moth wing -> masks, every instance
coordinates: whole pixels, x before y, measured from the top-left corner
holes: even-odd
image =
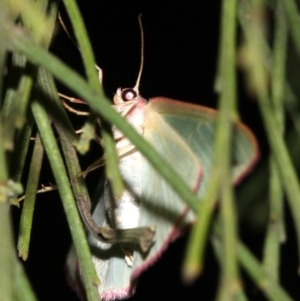
[[[185,203],[162,177],[157,172],[145,158],[144,161],[144,168],[140,202],[140,207],[139,226],[143,226],[156,225],[156,231],[155,240],[147,255],[135,251],[134,258],[132,279],[134,279],[157,259],[167,247],[169,243],[179,236],[183,227],[195,220],[193,213],[189,211]],[[184,139],[165,119],[165,117],[153,108],[150,101],[147,107],[146,119],[143,128],[143,137],[153,145],[160,154],[174,169],[182,178],[190,188],[196,192],[202,186],[203,176],[203,171],[201,159],[193,150],[190,146],[188,140]]]
[[[125,253],[120,244],[107,244],[100,241],[92,235],[89,235],[89,243],[91,250],[93,263],[94,263],[98,276],[101,282],[98,288],[99,294],[103,300],[112,300],[128,298],[132,294],[133,290],[132,285],[130,285],[131,266],[128,265],[125,260]],[[93,212],[93,217],[97,225],[102,227],[111,226],[111,223],[106,206],[110,201],[109,199],[111,196],[109,187],[107,182],[104,186],[104,190]]]
[[[100,284],[97,289],[102,300],[112,300],[128,298],[134,290],[134,288],[130,283],[131,267],[126,263],[124,250],[120,244],[107,244],[100,241],[91,234],[89,232],[88,237],[88,241],[90,248],[94,265],[98,276],[100,280]],[[96,191],[95,200],[97,200],[96,206],[93,212],[93,218],[97,225],[103,227],[111,225],[106,207],[106,205],[109,201],[110,195],[107,182],[102,189],[97,192]],[[78,294],[82,300],[85,300],[84,293],[80,277],[80,268],[74,246],[72,246],[67,258],[67,263],[68,281],[70,285]]]
[[[210,178],[210,172],[213,160],[213,156],[215,137],[216,120],[218,113],[217,111],[206,107],[190,104],[183,104],[182,102],[163,98],[154,98],[150,103],[151,109],[161,115],[166,123],[175,130],[188,145],[200,161],[203,172],[203,177],[197,195],[202,196],[207,186],[206,184]],[[241,122],[233,122],[232,141],[232,179],[233,183],[237,183],[249,172],[256,162],[259,156],[259,152],[257,142],[251,131]]]
[[[214,150],[215,132],[217,111],[199,106],[162,98],[151,99],[147,108],[149,112],[144,129],[144,136],[183,178],[199,197],[203,196],[209,182]],[[139,274],[156,260],[166,248],[168,244],[178,236],[182,228],[196,219],[192,211],[187,211],[187,207],[167,183],[145,159],[145,173],[143,183],[140,210],[139,226],[157,224],[157,229],[154,243],[146,257],[139,252],[135,252],[132,279],[138,278]],[[239,122],[234,124],[233,133],[233,171],[232,180],[235,184],[251,169],[258,156],[258,149],[255,138],[245,125]]]

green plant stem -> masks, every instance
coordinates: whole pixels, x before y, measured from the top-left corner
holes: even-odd
[[[261,266],[259,261],[255,259],[255,258],[244,245],[240,243],[238,246],[238,253],[237,251],[238,258],[242,266],[246,271],[247,273],[257,285],[271,301],[292,301],[292,299],[279,285],[275,283],[270,279],[269,275],[265,273]]]
[[[102,90],[101,86],[99,85],[99,81],[96,70],[95,65],[95,60],[90,42],[88,38],[88,34],[85,27],[83,19],[81,15],[76,1],[72,0],[62,0],[68,12],[77,41],[79,44],[79,48],[81,52],[84,65],[87,76],[88,81],[94,89],[98,92]]]
[[[52,33],[53,31],[53,20],[45,16],[45,14],[41,14],[41,7],[34,2],[30,0],[13,0],[9,1],[5,1],[10,11],[16,15],[22,15],[22,20],[30,30],[33,36],[35,37],[36,41],[42,42],[49,40],[49,32]]]
[[[219,102],[220,115],[217,126],[216,135],[216,147],[215,151],[217,159],[216,159],[220,173],[220,188],[221,218],[224,229],[222,240],[224,248],[224,255],[222,260],[221,269],[222,272],[221,277],[217,300],[230,300],[241,297],[241,287],[238,278],[238,269],[236,253],[237,241],[237,232],[236,217],[234,205],[234,199],[230,168],[231,164],[231,142],[232,134],[231,129],[232,125],[231,122],[236,120],[237,116],[236,109],[236,87],[235,64],[236,17],[237,2],[235,0],[227,1],[223,0],[222,4],[221,37],[220,73],[220,86],[221,92]]]
[[[285,79],[284,96],[284,104],[290,115],[295,127],[300,135],[300,116],[298,108],[298,101],[297,97],[291,87],[290,83]],[[263,64],[268,71],[272,74],[272,61],[273,59],[271,50],[268,43],[262,34],[262,31],[255,33],[257,34],[256,38],[259,43],[259,47],[264,54],[263,58]],[[239,21],[242,27],[245,32],[249,30],[249,18],[246,18],[251,10],[251,6],[249,5],[249,1],[243,0],[239,6]],[[284,12],[281,7],[279,15],[280,14],[279,18],[286,20],[286,15],[285,17]]]
[[[13,261],[15,254],[13,246],[13,239],[12,241],[13,236],[9,211],[9,202],[0,202],[0,235],[1,239],[0,256],[0,300],[13,301],[13,285],[14,279],[13,270],[14,266]],[[1,168],[1,161],[0,166]]]
[[[37,301],[37,299],[31,286],[27,279],[26,275],[22,266],[20,262],[16,259],[15,260],[14,269],[14,273],[13,290],[14,300],[19,301]]]
[[[268,137],[276,160],[276,164],[278,165],[282,182],[284,186],[288,199],[296,229],[298,245],[300,242],[300,188],[296,173],[282,137],[280,129],[280,125],[277,123],[272,114],[272,109],[269,102],[268,96],[264,94],[260,96],[260,107],[262,115],[264,119],[266,129],[268,133]],[[299,245],[298,249],[300,249],[300,245]],[[300,258],[300,252],[299,255]]]
[[[74,134],[74,131],[70,122],[69,121],[56,92],[54,81],[51,75],[44,69],[39,70],[38,82],[41,89],[46,97],[45,106],[50,102],[55,110],[49,112],[51,119],[58,134],[59,134],[60,142],[66,163],[71,185],[76,201],[79,195],[83,196],[86,201],[90,203],[89,195],[83,178],[77,176],[80,174],[81,170],[76,152],[73,145],[77,138]],[[78,222],[73,216],[69,217],[68,222],[72,218],[73,222],[69,224],[76,251],[78,257],[83,278],[83,281],[87,295],[88,300],[97,300],[98,296],[97,287],[91,284],[99,284],[98,280],[91,258],[90,252],[86,252],[88,248],[85,236],[83,241],[79,235],[76,239],[81,241],[82,244],[85,244],[81,254],[77,250],[77,248],[81,248],[75,240],[74,236],[83,233],[82,223],[78,224],[81,228],[81,233],[77,233],[77,230],[72,233],[73,224]],[[62,198],[67,218],[70,213],[66,211],[70,200],[63,200]],[[57,189],[62,193],[60,189],[59,184]],[[78,214],[77,213],[76,218],[77,220]]]
[[[218,76],[218,82],[220,93],[219,105],[220,113],[217,123],[216,134],[216,142],[214,152],[214,164],[212,170],[212,180],[208,186],[207,193],[198,211],[197,222],[193,228],[191,234],[183,267],[183,276],[186,281],[192,281],[201,271],[203,263],[203,256],[208,227],[216,200],[220,192],[222,221],[224,225],[224,234],[223,238],[224,248],[224,256],[220,262],[222,262],[222,275],[221,284],[218,296],[219,300],[228,300],[235,296],[239,298],[241,291],[237,281],[238,273],[236,258],[236,240],[237,232],[236,228],[235,211],[233,203],[233,196],[230,167],[231,165],[231,122],[235,121],[237,117],[236,108],[236,97],[235,93],[236,89],[235,68],[234,60],[235,56],[235,22],[236,0],[230,1],[223,1],[222,11],[221,36],[221,51],[219,59]]]
[[[115,157],[119,158],[118,157],[118,153],[115,144],[114,138],[111,129],[108,124],[104,121],[103,123],[102,121],[102,134],[105,145],[105,150],[104,157],[106,169],[105,170],[106,178],[109,182],[111,186],[112,188],[113,186],[113,194],[116,199],[120,199],[123,193],[124,189],[124,185],[123,181],[119,181],[119,172],[120,174],[119,165],[119,159],[115,161]]]
[[[8,174],[6,160],[3,142],[3,138],[2,133],[3,129],[2,128],[2,122],[0,122],[0,204],[7,202],[8,200],[7,195],[8,197],[8,186],[7,188]]]
[[[245,181],[237,192],[237,200],[243,200],[243,202],[237,202],[237,207],[240,219],[243,220],[243,218],[249,210],[249,208],[253,207],[254,203],[259,203],[263,201],[266,197],[268,192],[268,186],[269,174],[268,172],[269,158],[264,161],[246,181]],[[299,139],[298,132],[294,130],[290,130],[287,134],[286,142],[290,155],[293,160],[293,165],[298,169],[300,166],[300,158],[299,154],[300,150],[300,145],[294,142]],[[284,240],[285,234],[283,237],[284,231],[281,235],[281,240],[285,241]],[[254,186],[257,189],[253,189]]]
[[[223,249],[221,245],[221,241],[218,239],[217,239],[212,235],[211,237],[212,245],[214,249],[214,252],[219,262],[219,265],[222,265],[223,255]],[[244,291],[240,290],[238,290],[234,299],[234,300],[241,301],[248,300]],[[220,224],[220,221],[214,223],[219,224]],[[213,227],[216,228],[215,224]]]
[[[26,115],[29,103],[29,100],[34,82],[36,77],[36,66],[33,66],[31,63],[27,62],[25,68],[23,69],[23,73],[19,83],[18,90],[15,96],[14,103],[15,103],[14,110],[12,113],[14,117],[14,119],[13,117],[14,122],[13,126],[16,128],[21,129],[26,121]]]
[[[237,256],[238,260],[243,268],[247,273],[253,281],[262,291],[267,297],[271,301],[292,301],[289,295],[282,289],[278,283],[273,282],[269,277],[269,275],[265,272],[260,263],[248,249],[245,245],[238,241],[237,248]],[[222,224],[218,221],[214,223],[213,229],[213,233],[212,242],[218,253],[222,253],[223,249],[221,241]]]
[[[279,278],[280,253],[281,233],[280,228],[282,220],[280,215],[282,211],[283,192],[278,171],[273,158],[271,158],[270,163],[270,179],[269,184],[270,188],[269,197],[270,206],[269,219],[264,245],[263,254],[264,252],[263,261],[263,265],[264,269],[268,275],[274,282],[278,282]]]
[[[35,79],[36,78],[37,68],[29,62],[27,62],[23,57],[18,59],[15,59],[17,67],[22,68],[22,74],[18,84],[18,89],[14,96],[14,99],[10,100],[11,104],[10,118],[5,122],[9,125],[7,130],[9,134],[6,143],[8,149],[13,149],[13,141],[15,133],[14,128],[22,129],[26,121],[26,114],[28,109],[30,96]],[[26,29],[32,32],[35,40],[46,48],[48,48],[51,38],[51,33],[53,32],[54,24],[54,19],[46,18],[46,12],[48,1],[43,0],[37,1],[33,8],[31,2],[26,4],[35,12],[27,11],[28,7],[25,7],[15,0],[21,10],[24,24]],[[45,25],[49,26],[47,33],[48,34],[40,32]],[[40,22],[39,27],[35,22]]]
[[[22,129],[26,121],[26,114],[32,87],[36,73],[36,67],[30,63],[26,62],[25,58],[15,54],[13,56],[13,63],[14,65],[9,76],[10,84],[14,86],[16,79],[19,79],[17,91],[13,90],[13,88],[9,88],[5,96],[3,109],[5,126],[5,139],[4,143],[6,150],[13,150],[15,146],[14,145],[14,141],[16,133],[16,129]]]
[[[8,172],[7,167],[6,156],[4,146],[3,122],[1,114],[0,117],[0,204],[7,202],[8,188],[7,190]],[[5,63],[6,55],[5,57],[6,50],[4,46],[7,38],[6,25],[5,23],[7,20],[6,10],[5,9],[4,4],[0,4],[0,61],[0,98],[0,102],[2,105],[2,95],[3,77],[2,77],[5,72]]]
[[[92,263],[90,253],[77,208],[76,208],[74,199],[64,165],[63,161],[60,154],[58,146],[47,115],[42,105],[36,100],[34,100],[31,105],[32,112],[36,122],[53,172],[58,188],[70,228],[71,234],[79,261],[84,263],[81,267],[82,276],[85,287],[90,294],[89,296],[89,300],[97,300],[98,294],[94,284],[98,285],[99,281]]]
[[[279,278],[280,252],[280,243],[285,240],[283,216],[283,190],[280,178],[280,174],[273,155],[270,161],[270,190],[269,194],[270,204],[270,208],[269,223],[266,236],[264,248],[264,256],[263,263],[265,270],[275,283]],[[284,96],[285,74],[287,39],[287,24],[284,12],[283,13],[282,3],[278,1],[276,11],[276,16],[273,63],[272,82],[272,99],[274,110],[274,114],[277,119],[283,134],[284,124]]]
[[[285,89],[286,93],[285,102],[285,106],[293,123],[294,126],[298,133],[299,138],[300,136],[300,116],[298,99],[296,95],[287,84]]]
[[[22,176],[26,158],[30,141],[31,134],[33,125],[33,121],[32,116],[30,116],[28,121],[23,128],[23,129],[18,132],[16,139],[14,152],[12,154],[10,158],[12,158],[9,163],[10,164],[9,168],[9,172],[11,179],[15,182],[21,182],[21,178]],[[12,198],[11,203],[18,206],[19,206],[19,203],[17,197],[13,199]]]
[[[103,92],[102,88],[99,83],[99,77],[96,75],[95,60],[84,23],[75,0],[63,0],[64,4],[68,12],[82,55],[88,81],[94,90],[102,94]],[[111,183],[113,192],[115,196],[120,196],[123,192],[125,187],[120,172],[118,163],[119,161],[115,143],[112,137],[111,129],[102,129],[106,162],[106,174]],[[83,128],[83,132],[77,148],[82,151],[90,149],[88,147],[90,140],[94,138],[94,134],[96,122],[96,118],[92,115],[85,124]],[[109,172],[114,169],[114,172]]]
[[[208,231],[214,208],[216,204],[217,195],[219,183],[219,175],[212,173],[212,179],[208,187],[206,195],[200,203],[197,213],[197,221],[191,230],[189,241],[185,253],[185,257],[182,268],[182,275],[183,279],[186,283],[190,283],[194,281],[196,277],[200,275],[203,269],[204,253],[205,248],[207,239],[207,235]]]
[[[38,185],[42,163],[43,158],[44,150],[39,134],[36,134],[35,144],[32,156],[25,195],[25,199],[23,205],[19,230],[19,234],[17,247],[19,252],[19,256],[24,260],[27,260],[29,251],[30,238],[32,225],[33,215]]]
[[[248,67],[249,71],[252,75],[258,99],[259,106],[267,134],[270,146],[278,167],[282,184],[287,195],[289,204],[295,225],[297,235],[298,249],[298,255],[300,260],[300,187],[297,175],[281,133],[281,126],[274,114],[274,109],[271,104],[268,93],[268,85],[267,81],[268,77],[263,63],[266,59],[264,49],[261,48],[260,34],[261,30],[258,20],[253,20],[249,26],[243,28],[246,30],[244,31],[249,50],[252,55],[253,59]]]
[[[3,101],[2,97],[3,93],[3,79],[5,67],[6,55],[5,43],[6,39],[6,34],[7,34],[5,26],[6,24],[5,25],[7,18],[7,13],[6,8],[3,3],[1,4],[0,5],[0,39],[1,43],[0,44],[0,72],[1,70],[0,79],[0,106],[2,109]]]
[[[293,0],[283,0],[282,3],[283,3],[287,18],[291,32],[298,54],[299,56],[300,52],[300,37],[299,33],[300,23],[300,16],[299,16],[297,3]]]

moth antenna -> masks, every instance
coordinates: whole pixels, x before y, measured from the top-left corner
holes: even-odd
[[[72,42],[79,51],[81,54],[81,51],[78,45],[69,32],[66,25],[65,24],[62,18],[60,13],[58,13],[58,18],[61,25],[71,42]],[[98,72],[98,76],[100,84],[102,84],[103,73],[101,68],[97,65],[95,65],[96,68]]]
[[[141,20],[142,14],[139,14],[138,16],[138,20],[140,29],[141,39],[141,58],[140,67],[139,71],[138,76],[135,87],[133,89],[137,92],[139,91],[139,87],[141,75],[143,70],[144,60],[144,35],[142,22]]]
[[[72,43],[74,44],[76,48],[80,51],[79,47],[69,32],[66,25],[65,24],[62,18],[60,13],[58,13],[58,18],[61,25],[63,29]]]

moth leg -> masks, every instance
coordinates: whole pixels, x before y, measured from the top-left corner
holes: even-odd
[[[99,82],[102,86],[103,73],[102,69],[98,66],[96,64],[95,66],[98,72],[98,76]]]
[[[128,247],[122,246],[121,245],[122,251],[123,251],[125,256],[125,260],[128,266],[131,267],[133,263],[133,256],[134,250]]]
[[[90,113],[76,110],[67,104],[64,100],[68,100],[72,103],[83,104],[87,105],[83,100],[65,95],[61,93],[58,93],[62,100],[63,105],[67,110],[80,116],[88,116]],[[100,167],[105,165],[105,161],[103,156],[91,164],[88,168],[78,175],[84,177],[90,172]],[[133,106],[130,100],[123,104],[113,105],[117,111],[120,111],[121,115],[125,117],[129,113]],[[118,148],[119,158],[121,158],[131,153],[136,148],[130,143],[127,145],[123,146],[120,148]],[[117,142],[125,138],[122,132],[115,128],[113,131],[113,135],[116,142]],[[103,74],[102,69],[96,65],[96,68],[98,71],[99,82],[101,83]],[[103,145],[102,141],[100,137],[96,136],[96,143],[97,141],[102,147]],[[80,134],[81,129],[75,132]]]
[[[115,108],[117,112],[121,114],[122,117],[126,117],[129,112],[130,112],[133,107],[134,107],[135,103],[134,101],[126,101],[128,102],[118,103],[113,105],[111,105]]]
[[[86,177],[87,174],[92,171],[105,165],[105,163],[104,156],[101,156],[100,158],[95,161],[89,166],[88,166],[86,170],[82,171],[78,176]]]
[[[135,146],[131,144],[130,144],[123,146],[124,147],[118,149],[119,158],[125,157],[126,156],[130,154],[134,151],[136,150]]]
[[[91,213],[91,203],[86,201],[85,196],[78,194],[76,197],[76,201],[81,217],[87,228],[94,237],[103,242],[109,244],[113,244],[117,243],[124,244],[138,244],[143,252],[147,252],[151,246],[153,242],[153,238],[155,233],[155,227],[142,227],[119,229],[115,229],[108,226],[98,226],[93,217]],[[130,258],[129,256],[126,257]]]
[[[87,174],[92,171],[96,169],[105,165],[105,161],[104,156],[102,156],[91,164],[87,169],[81,172],[78,176],[86,177]],[[135,147],[133,145],[129,144],[119,149],[118,150],[119,158],[126,156],[132,152],[135,151]]]
[[[77,115],[82,116],[88,116],[89,114],[89,112],[79,111],[74,109],[70,106],[67,104],[65,100],[67,100],[71,102],[72,103],[88,105],[85,102],[77,98],[70,97],[61,93],[58,93],[58,94],[61,98],[63,106],[69,111]]]
[[[61,93],[59,93],[57,94],[61,97],[63,106],[69,111],[77,115],[82,116],[88,116],[89,114],[89,112],[79,111],[74,109],[65,102],[64,99],[65,99],[73,103],[87,105],[83,100],[76,98],[70,97]],[[97,135],[95,135],[95,140],[99,145],[103,146],[103,144],[101,138]],[[82,132],[82,129],[80,129],[75,132],[78,134]],[[100,124],[100,120],[98,120],[99,126]]]

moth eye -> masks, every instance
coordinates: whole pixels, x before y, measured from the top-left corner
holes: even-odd
[[[125,88],[122,92],[121,96],[123,101],[129,101],[135,98],[137,95],[136,91],[130,88],[126,89]]]

